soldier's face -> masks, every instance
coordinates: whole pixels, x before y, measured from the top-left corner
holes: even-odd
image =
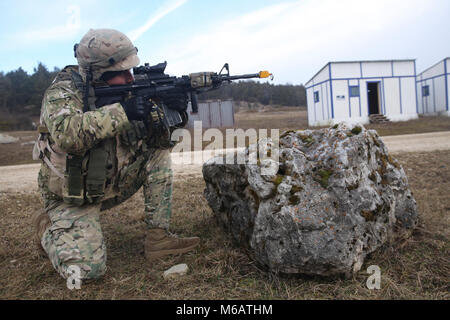
[[[107,81],[108,85],[120,85],[131,84],[134,82],[134,78],[130,70],[125,70],[114,77],[108,80]]]

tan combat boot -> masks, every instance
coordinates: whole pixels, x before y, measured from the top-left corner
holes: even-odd
[[[192,250],[199,244],[200,238],[198,237],[178,238],[175,236],[171,235],[163,229],[151,229],[147,231],[147,235],[144,246],[145,248],[145,255],[148,262],[152,262],[161,257],[166,255],[173,254],[179,254],[187,252]]]
[[[40,254],[45,255],[47,254],[43,248],[41,242],[43,235],[45,231],[51,224],[51,222],[45,210],[36,210],[33,215],[34,238],[34,242],[35,242],[40,251]]]

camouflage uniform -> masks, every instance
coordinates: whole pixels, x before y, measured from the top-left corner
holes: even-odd
[[[169,150],[156,147],[157,143],[141,121],[129,121],[121,103],[115,103],[87,112],[83,112],[82,92],[78,89],[71,75],[73,71],[82,71],[72,67],[66,67],[58,75],[44,95],[41,113],[41,126],[47,129],[41,133],[34,150],[35,156],[40,152],[40,158],[44,160],[38,178],[39,188],[43,198],[45,209],[51,221],[51,226],[45,230],[41,240],[42,246],[48,255],[54,267],[62,277],[68,278],[67,270],[72,264],[81,268],[81,279],[97,278],[106,272],[106,249],[99,220],[100,211],[110,208],[126,200],[134,194],[143,186],[145,202],[144,214],[148,228],[161,228],[168,229],[171,212],[172,182],[172,174]],[[82,204],[68,201],[65,196],[67,191],[66,170],[66,157],[68,153],[83,156],[82,173],[86,176],[87,164],[90,149],[102,144],[107,156],[105,168],[106,176],[104,187],[104,195],[100,201],[92,202],[84,198]]]

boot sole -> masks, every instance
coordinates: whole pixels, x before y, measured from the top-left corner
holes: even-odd
[[[154,251],[154,252],[145,253],[146,259],[149,261],[153,261],[161,257],[168,255],[180,254],[188,252],[192,250],[197,246],[198,246],[199,242],[195,244],[188,247],[183,248],[179,249],[171,249]]]

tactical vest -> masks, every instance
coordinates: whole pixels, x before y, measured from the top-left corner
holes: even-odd
[[[116,145],[112,139],[102,141],[82,155],[73,154],[67,153],[65,161],[65,171],[62,173],[57,170],[52,162],[57,161],[62,161],[61,157],[51,148],[48,140],[49,132],[45,125],[38,126],[39,138],[33,151],[33,159],[40,159],[59,177],[63,179],[62,197],[64,202],[80,206],[86,203],[97,203],[101,202],[105,195],[105,187],[107,180],[113,178],[115,167],[115,149]],[[137,145],[139,140],[144,138],[147,134],[146,129],[142,121],[133,121],[132,128],[122,134],[120,138],[127,144],[131,146]],[[84,83],[77,71],[77,66],[67,66],[55,77],[55,82],[71,80],[79,92],[84,92]],[[90,110],[96,110],[94,90],[91,86],[88,102]]]

